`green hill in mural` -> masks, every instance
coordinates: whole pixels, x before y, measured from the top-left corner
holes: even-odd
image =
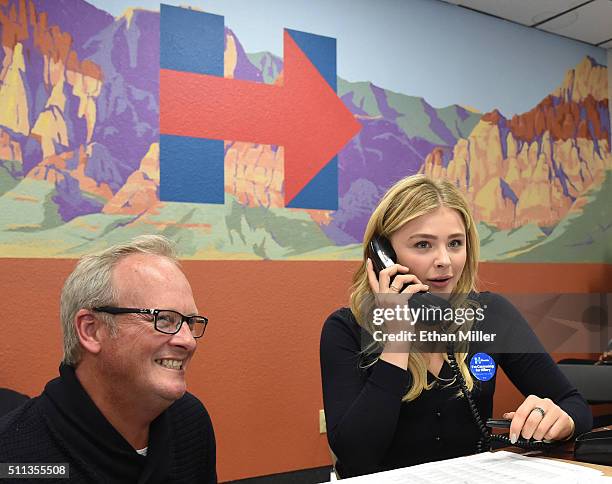
[[[577,200],[567,216],[556,225],[548,235],[535,224],[528,224],[513,230],[498,230],[488,224],[480,223],[478,227],[481,243],[481,258],[486,261],[529,262],[575,262],[612,263],[612,212],[610,212],[610,204],[612,189],[612,171],[608,171],[606,178],[602,185],[588,192]]]
[[[0,159],[0,195],[1,195],[14,188],[19,182],[21,178],[18,174],[22,172],[22,163],[17,160],[6,160]]]
[[[41,200],[48,201],[54,192],[52,184],[26,179],[24,188],[32,201],[29,211],[22,208],[18,215],[11,207],[11,203],[18,203],[21,195],[19,190],[9,192],[0,198],[0,221],[4,238],[10,233],[11,245],[4,248],[16,256],[25,248],[30,255],[39,251],[47,257],[76,257],[143,233],[159,233],[175,240],[181,257],[198,259],[204,257],[211,259],[242,258],[322,260],[347,260],[360,258],[362,251],[360,243],[342,247],[333,246],[317,224],[301,211],[244,207],[231,198],[225,206],[173,203],[160,204],[157,209],[139,216],[104,214],[83,215],[63,225],[57,212],[49,212],[50,203],[34,203],[35,194]],[[479,224],[483,260],[504,260],[510,262],[612,262],[612,222],[609,210],[609,195],[612,191],[612,172],[609,173],[602,187],[585,195],[581,211],[572,212],[547,236],[536,225],[527,225],[514,230],[498,230],[485,224]],[[577,261],[575,255],[577,246],[584,247],[582,260]],[[595,232],[591,229],[593,220],[598,228]]]
[[[529,224],[513,230],[499,230],[485,223],[479,223],[478,228],[481,244],[481,260],[486,261],[493,261],[506,260],[512,258],[512,253],[529,248],[540,241],[545,238],[545,234],[540,228],[533,224]]]
[[[165,203],[160,205],[156,213],[149,213],[121,229],[121,237],[130,236],[139,232],[150,232],[153,227],[159,233],[176,240],[181,256],[188,258],[228,258],[228,254],[235,259],[246,258],[281,259],[298,255],[330,244],[329,240],[307,214],[296,211],[291,213],[280,209],[252,208],[244,207],[226,194],[226,205],[210,205]]]
[[[54,257],[62,258],[67,257],[78,257],[92,250],[101,250],[107,247],[109,239],[115,242],[122,240],[115,231],[134,218],[116,215],[92,214],[76,218],[65,224],[44,230],[15,233],[12,233],[8,242],[3,245],[3,250],[9,255],[15,257],[41,258]],[[6,237],[5,233],[0,233],[1,237]]]
[[[18,257],[23,249],[31,256],[38,253],[45,257],[77,257],[90,251],[101,250],[110,244],[117,243],[141,234],[162,234],[174,240],[182,258],[239,259],[283,259],[300,258],[318,251],[327,252],[340,252],[346,249],[333,246],[317,224],[305,212],[276,209],[254,208],[243,207],[229,196],[226,205],[209,205],[178,203],[162,203],[146,213],[138,216],[117,214],[91,214],[78,217],[63,225],[56,214],[44,214],[45,207],[54,206],[47,203],[33,204],[31,212],[10,218],[3,217],[0,235],[4,240],[9,239],[13,243],[3,246],[10,254]],[[34,180],[27,180],[38,187],[36,191],[43,200],[52,195],[52,185]],[[0,210],[9,207],[12,195],[7,198],[0,197]],[[33,225],[39,228],[34,231],[30,230]],[[16,213],[12,210],[3,213]]]
[[[55,185],[46,181],[36,180],[25,178],[0,197],[0,230],[15,233],[41,230],[62,225],[63,221],[59,215],[57,206],[51,201],[56,193]]]

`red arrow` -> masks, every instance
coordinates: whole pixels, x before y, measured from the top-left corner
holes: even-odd
[[[160,69],[160,130],[163,134],[279,145],[285,146],[285,206],[289,203],[361,128],[361,124],[357,121],[291,37],[286,30],[284,36],[284,84],[279,86],[164,69]]]

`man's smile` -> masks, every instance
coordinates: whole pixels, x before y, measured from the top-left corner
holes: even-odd
[[[182,370],[184,361],[183,360],[173,359],[156,359],[155,362],[161,366],[168,369],[177,370]]]

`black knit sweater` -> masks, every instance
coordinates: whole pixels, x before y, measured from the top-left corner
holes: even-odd
[[[49,382],[41,395],[0,419],[0,463],[69,463],[70,482],[105,483],[216,483],[216,449],[213,428],[209,415],[200,401],[188,392],[151,423],[149,433],[148,453],[146,457],[138,454],[114,428],[96,407],[79,382],[72,367],[61,365],[60,377]],[[14,480],[22,484],[24,479]],[[67,482],[65,478],[56,482]]]

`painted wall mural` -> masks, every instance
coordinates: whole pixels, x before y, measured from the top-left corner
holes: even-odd
[[[460,104],[435,108],[425,98],[389,90],[365,80],[347,81],[335,72],[335,38],[318,51],[333,53],[333,67],[307,45],[325,38],[314,32],[273,32],[286,38],[284,59],[267,52],[248,53],[227,23],[218,23],[223,59],[215,74],[227,89],[246,90],[264,98],[259,105],[220,103],[209,119],[222,118],[229,135],[205,133],[200,137],[215,140],[205,161],[219,155],[214,178],[201,164],[179,169],[176,160],[183,159],[190,148],[173,148],[172,137],[190,135],[199,121],[190,119],[206,106],[206,98],[168,74],[186,70],[165,63],[163,41],[160,60],[160,32],[164,36],[164,16],[175,10],[189,18],[214,17],[197,11],[163,6],[160,12],[133,8],[116,17],[82,0],[56,3],[42,0],[2,0],[0,6],[2,44],[0,80],[0,257],[74,257],[141,233],[161,233],[175,240],[184,259],[360,259],[362,233],[371,211],[384,191],[399,178],[415,173],[447,177],[464,190],[478,220],[484,260],[515,262],[612,262],[612,215],[610,211],[612,176],[607,67],[588,55],[570,66],[555,88],[529,111],[506,117],[497,109],[484,113]],[[300,109],[310,108],[305,121],[319,109],[338,109],[340,133],[311,170],[310,131],[323,123],[316,121],[303,129],[287,128],[284,117],[275,118],[276,108],[260,112],[282,89],[292,85],[287,60],[297,54],[327,82],[313,101],[300,101]],[[281,136],[245,135],[246,129],[264,128],[266,122]],[[329,183],[338,183],[332,204],[312,205],[330,194]],[[293,203],[310,183],[305,203]],[[160,78],[161,82],[161,150],[160,145]],[[196,161],[203,148],[197,147],[193,156]],[[171,98],[184,98],[171,108]],[[325,95],[323,106],[311,107]],[[204,198],[217,190],[216,200]]]

